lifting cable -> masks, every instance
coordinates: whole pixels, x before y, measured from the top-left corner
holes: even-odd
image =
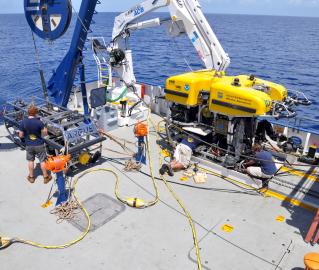
[[[33,31],[31,31],[32,39],[33,39],[33,43],[35,51],[36,60],[38,65],[38,68],[40,76],[42,89],[43,94],[45,102],[49,105],[49,100],[48,93],[46,85],[46,80],[45,82],[44,73],[41,64],[40,58],[40,54],[37,47],[35,37]]]
[[[190,72],[193,72],[193,70],[189,62],[185,56],[185,50],[184,50],[179,46],[178,42],[177,42],[175,37],[172,37],[174,38],[168,40],[172,43],[173,43],[173,49],[174,47],[178,49],[180,54],[182,54],[183,59],[186,65]]]

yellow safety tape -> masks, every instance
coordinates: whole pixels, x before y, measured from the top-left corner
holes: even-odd
[[[290,198],[290,197],[276,192],[272,190],[267,190],[267,191],[263,193],[267,196],[269,196],[280,200],[283,201],[289,202],[291,204],[296,206],[301,207],[310,211],[314,211],[314,212],[318,210],[318,208],[308,204],[296,199]],[[236,180],[228,177],[223,176],[210,170],[200,167],[198,167],[202,170],[207,172],[208,173],[221,178],[227,181],[229,181],[242,186],[246,188],[250,188],[255,191],[260,192],[260,190]]]
[[[270,196],[279,200],[284,201],[296,206],[301,207],[310,211],[312,211],[314,212],[318,210],[319,209],[315,207],[301,201],[296,199],[290,198],[290,197],[276,192],[272,190],[269,190],[264,193],[269,196]]]
[[[300,171],[299,171],[289,168],[282,166],[284,167],[281,167],[280,171],[285,172],[286,172],[293,175],[302,177],[302,178],[306,177],[308,180],[316,182],[319,182],[319,177],[316,176],[312,174],[306,174]],[[314,169],[313,173],[316,173],[317,169]]]

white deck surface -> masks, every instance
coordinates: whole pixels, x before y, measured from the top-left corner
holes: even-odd
[[[204,185],[195,185],[192,179],[181,183],[179,174],[170,180],[182,184],[211,189],[205,190],[179,185],[172,185],[192,215],[200,242],[203,269],[243,270],[252,269],[303,269],[303,257],[307,252],[318,251],[318,246],[313,247],[305,243],[303,239],[313,217],[312,213],[297,207],[293,207],[272,198],[266,198],[254,193],[250,194],[218,178],[209,176],[208,182]],[[93,269],[97,270],[108,269],[162,270],[175,269],[182,270],[197,269],[191,231],[187,220],[182,211],[162,182],[158,182],[161,201],[153,207],[142,210],[133,209],[128,207],[116,217],[88,235],[83,241],[67,249],[61,250],[46,250],[19,244],[15,244],[0,252],[0,270],[41,269],[74,269],[78,270]],[[49,213],[52,207],[45,209],[41,208],[49,192],[50,184],[44,186],[42,177],[38,177],[34,185],[26,181],[27,172],[25,152],[17,149],[7,151],[1,150],[0,191],[0,235],[14,237],[18,236],[45,244],[53,245],[66,243],[82,233],[67,221],[56,225],[56,218]],[[118,172],[121,179],[120,191],[123,196],[138,197],[147,200],[151,199],[154,192],[151,180],[147,177],[138,173],[128,173],[126,177],[122,170],[123,166],[106,161],[96,167],[113,169]],[[101,172],[84,177],[78,185],[78,194],[83,201],[99,192],[114,198],[114,177],[110,174]],[[112,132],[118,136],[134,141],[132,128],[123,128]],[[158,159],[154,133],[151,134],[153,160],[156,174],[158,175]],[[221,229],[224,224],[231,224],[235,229],[228,234]],[[103,143],[106,148],[121,149],[108,140]],[[103,157],[120,157],[104,149]],[[284,222],[275,221],[279,215],[286,217]],[[0,136],[7,135],[5,129],[0,127]],[[0,138],[0,143],[9,143],[8,138]],[[143,171],[148,171],[148,167],[143,167]]]

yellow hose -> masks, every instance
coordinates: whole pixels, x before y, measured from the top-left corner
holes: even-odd
[[[117,199],[123,203],[133,207],[137,207],[137,203],[141,204],[143,208],[151,206],[156,204],[159,200],[159,194],[158,187],[155,180],[150,147],[149,136],[147,136],[147,152],[152,181],[156,192],[156,196],[154,200],[150,202],[144,204],[144,202],[137,198],[129,198],[125,199],[121,197],[119,191],[119,187],[120,181],[118,175],[113,170],[100,168],[87,170],[81,174],[75,179],[74,184],[73,194],[75,199],[80,206],[88,222],[87,227],[84,233],[79,237],[65,244],[59,245],[47,245],[38,243],[33,241],[27,240],[20,238],[9,238],[0,236],[0,240],[1,239],[5,240],[0,248],[5,248],[13,243],[22,243],[36,247],[40,248],[49,249],[63,249],[71,246],[77,243],[83,239],[87,235],[91,228],[91,220],[89,215],[86,209],[77,196],[76,192],[78,183],[81,178],[86,175],[90,173],[101,171],[108,172],[114,175],[116,179],[115,188],[115,195]],[[182,202],[163,176],[161,178],[165,184],[169,191],[176,200],[183,210],[188,220],[191,227],[193,238],[194,243],[196,251],[198,270],[202,270],[201,260],[199,251],[199,247],[195,227],[190,214]],[[150,117],[150,110],[148,116],[148,123],[151,123],[156,132],[156,137],[158,141],[160,136],[158,134],[161,122],[158,123],[158,130],[155,126]],[[161,154],[161,149],[158,144],[160,167],[163,162]]]
[[[14,238],[11,243],[19,242],[17,243],[22,243],[36,247],[40,248],[49,249],[63,249],[71,246],[77,243],[83,239],[87,235],[91,228],[91,220],[89,215],[86,209],[79,199],[78,198],[76,192],[78,180],[85,174],[81,175],[75,179],[74,185],[74,189],[73,194],[75,199],[80,206],[87,220],[87,227],[83,234],[79,237],[65,244],[59,245],[48,245],[42,244],[28,240],[27,240],[20,238]]]
[[[198,242],[197,235],[193,221],[191,216],[189,212],[186,208],[181,200],[174,191],[171,186],[167,181],[164,176],[161,175],[161,178],[167,188],[172,195],[181,207],[183,210],[189,222],[192,231],[193,239],[195,247],[197,260],[197,264],[198,270],[202,269],[201,259],[199,250],[199,246]],[[150,118],[150,123],[151,121],[152,125],[156,132],[156,137],[158,142],[160,138],[158,134],[160,129],[160,125],[163,121],[159,121],[157,128],[155,126],[152,120]],[[158,144],[159,164],[161,167],[163,163],[163,159],[161,154],[162,150],[159,144]]]
[[[156,194],[155,200],[152,201],[147,204],[147,207],[155,205],[159,200],[159,192],[158,188],[154,174],[153,164],[151,155],[150,151],[150,147],[149,134],[146,138],[147,147],[147,152],[149,163],[149,167],[151,175],[152,180]],[[148,113],[148,118],[147,116],[148,126],[151,122],[150,113],[151,112],[149,108]]]
[[[36,247],[40,248],[49,249],[63,249],[71,246],[77,243],[83,239],[87,235],[91,228],[91,220],[89,215],[86,209],[77,196],[76,192],[78,183],[80,178],[90,173],[101,171],[112,173],[116,177],[115,190],[115,195],[118,200],[127,205],[131,207],[138,208],[146,208],[155,205],[159,200],[159,192],[158,188],[154,174],[153,165],[151,157],[150,150],[149,136],[147,136],[147,151],[149,162],[149,166],[152,180],[156,194],[155,199],[147,203],[142,200],[138,198],[121,198],[119,190],[120,181],[118,176],[113,170],[100,168],[98,169],[91,169],[84,172],[77,177],[74,182],[73,190],[73,194],[75,199],[81,208],[87,220],[87,227],[81,236],[65,244],[59,245],[47,245],[38,243],[33,241],[20,238],[12,238],[4,237],[0,236],[0,239],[6,239],[6,241],[0,241],[0,249],[7,247],[13,243],[22,243]],[[148,116],[148,122],[150,122],[150,110]]]

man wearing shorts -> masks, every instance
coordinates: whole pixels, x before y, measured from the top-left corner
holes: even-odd
[[[43,123],[37,118],[38,110],[36,106],[32,105],[28,108],[28,118],[22,121],[19,130],[19,137],[25,139],[26,149],[26,157],[28,164],[29,174],[27,178],[30,183],[35,183],[34,166],[35,157],[37,157],[40,162],[41,168],[43,175],[44,179],[44,183],[47,184],[53,178],[48,173],[45,167],[45,162],[47,158],[46,150],[44,142],[42,135],[47,136],[48,132]]]
[[[253,146],[253,150],[255,154],[255,160],[251,160],[243,164],[247,168],[246,171],[250,176],[255,177],[256,177],[263,180],[267,180],[271,178],[276,174],[277,170],[277,168],[273,159],[273,157],[271,153],[262,149],[262,146],[259,144],[254,144]]]
[[[175,150],[174,154],[174,158],[170,163],[169,165],[165,164],[164,163],[162,167],[160,170],[160,174],[163,175],[167,172],[169,176],[174,176],[173,171],[178,171],[186,169],[189,167],[191,159],[193,152],[196,148],[198,146],[199,142],[193,138],[189,136],[189,137],[183,139],[180,144],[178,144]]]

